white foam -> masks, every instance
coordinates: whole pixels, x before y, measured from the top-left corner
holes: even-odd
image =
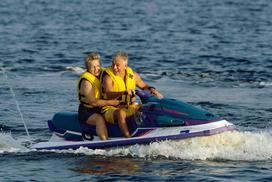
[[[259,85],[264,87],[268,87],[272,86],[272,82],[265,82],[261,81],[263,82],[259,82]]]
[[[1,132],[0,135],[0,154],[3,153],[14,153],[26,151],[26,149],[19,140],[15,140],[12,136],[11,133],[7,133]]]
[[[84,68],[75,66],[71,67],[69,66],[65,68],[67,69],[65,70],[69,70],[74,72],[79,75],[81,74],[86,70]]]
[[[158,158],[163,157],[176,160],[242,160],[246,161],[265,160],[272,159],[272,134],[268,132],[261,132],[257,133],[232,131],[234,132],[226,132],[222,134],[206,137],[200,137],[177,141],[170,141],[156,142],[149,145],[137,145],[126,147],[116,148],[104,150],[93,150],[85,148],[80,148],[76,150],[58,151],[67,153],[66,152],[79,154],[92,155],[117,156],[129,156],[143,158],[150,158],[154,159]]]

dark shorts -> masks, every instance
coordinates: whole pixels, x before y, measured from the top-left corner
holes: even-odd
[[[79,105],[78,112],[78,119],[80,123],[86,124],[87,121],[90,116],[96,113],[100,114],[101,112],[101,108],[87,108],[81,105]]]

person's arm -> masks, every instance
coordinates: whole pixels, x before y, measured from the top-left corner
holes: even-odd
[[[134,74],[136,83],[136,86],[143,90],[147,90],[146,89],[150,91],[150,93],[158,97],[159,98],[163,98],[164,96],[158,91],[157,91],[155,87],[152,87],[145,83],[141,78],[139,74],[135,72]]]
[[[86,80],[82,80],[80,87],[80,94],[84,95],[86,99],[86,101],[90,104],[95,107],[101,107],[109,105],[116,106],[120,103],[118,100],[107,100],[99,99],[95,98],[95,92],[93,88],[93,87],[90,82]]]
[[[117,99],[121,97],[123,95],[127,93],[125,92],[114,92],[113,89],[113,82],[109,75],[105,75],[103,79],[103,86],[104,92],[106,95],[108,99]]]

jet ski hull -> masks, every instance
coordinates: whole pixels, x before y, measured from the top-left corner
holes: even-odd
[[[42,150],[58,150],[73,149],[77,149],[81,147],[85,147],[91,149],[100,149],[125,146],[137,144],[148,144],[154,142],[169,140],[178,140],[190,138],[195,137],[208,136],[217,134],[228,131],[232,131],[235,128],[233,124],[223,119],[221,120],[205,124],[192,126],[188,126],[157,128],[143,128],[145,129],[138,128],[137,131],[145,130],[141,136],[134,137],[130,138],[111,138],[108,140],[103,140],[105,141],[100,140],[96,137],[91,141],[86,140],[84,141],[68,141],[64,139],[56,134],[53,134],[52,138],[48,142],[44,142],[38,143],[32,146],[33,149]]]

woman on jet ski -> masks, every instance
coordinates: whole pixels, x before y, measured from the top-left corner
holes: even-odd
[[[116,100],[107,100],[101,99],[101,84],[100,80],[101,68],[101,64],[100,55],[95,52],[88,55],[85,60],[85,65],[87,70],[83,73],[81,75],[78,81],[78,99],[80,103],[78,109],[78,118],[81,124],[82,123],[96,126],[96,132],[98,136],[99,136],[101,140],[108,140],[108,134],[104,118],[100,113],[103,106],[115,106],[119,105],[120,101]]]

